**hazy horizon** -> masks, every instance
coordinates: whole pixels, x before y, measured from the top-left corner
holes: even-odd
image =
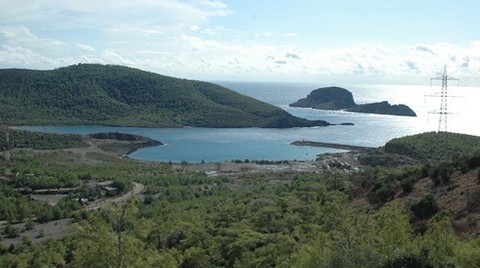
[[[310,1],[293,2],[287,1],[178,0],[140,1],[73,1],[65,2],[41,0],[17,1],[5,0],[0,15],[0,68],[51,69],[81,63],[119,64],[180,78],[213,81],[298,82],[336,84],[429,84],[429,78],[439,75],[445,65],[450,74],[461,79],[461,85],[480,85],[480,32],[476,26],[480,24],[478,13],[480,2],[469,0],[398,2],[368,0],[359,2],[351,0],[336,2]]]

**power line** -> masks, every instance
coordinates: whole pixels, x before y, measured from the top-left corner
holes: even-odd
[[[480,73],[480,69],[477,70],[477,71],[463,80],[462,81],[460,84],[460,86],[464,86],[467,85],[467,82],[470,83],[474,81],[480,77],[475,77],[476,74]],[[469,81],[470,79],[474,79],[470,81]]]
[[[432,95],[429,96],[434,97],[440,97],[440,108],[439,110],[430,112],[430,113],[437,114],[439,115],[439,119],[438,132],[446,132],[447,130],[447,117],[449,113],[448,110],[447,101],[450,96],[448,96],[448,81],[451,80],[455,80],[459,81],[459,79],[448,76],[446,66],[444,66],[443,74],[439,77],[431,78],[430,83],[431,87],[432,85],[432,81],[435,80],[441,80],[442,82],[442,88],[440,92],[436,94]]]

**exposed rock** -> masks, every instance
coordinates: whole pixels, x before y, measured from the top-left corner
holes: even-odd
[[[403,116],[416,116],[415,112],[407,106],[402,104],[396,105],[392,105],[385,101],[374,103],[357,105],[354,101],[352,93],[344,88],[338,87],[325,87],[323,88],[315,89],[305,98],[303,98],[294,103],[290,104],[291,107],[304,107],[327,110],[345,110],[351,112],[381,114]]]
[[[355,105],[352,93],[345,89],[340,87],[327,87],[314,90],[306,97],[290,105],[292,107],[306,107],[318,109],[331,110],[336,110],[343,109],[351,107]]]
[[[396,105],[391,105],[386,101],[382,101],[382,102],[366,104],[359,105],[355,105],[354,107],[346,109],[346,111],[353,112],[363,113],[384,114],[389,115],[410,116],[415,117],[416,113],[412,109],[407,106],[402,104]]]

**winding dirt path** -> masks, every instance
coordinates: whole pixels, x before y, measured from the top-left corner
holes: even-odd
[[[140,195],[145,189],[145,185],[135,182],[133,182],[134,186],[134,188],[130,191],[123,195],[119,197],[114,198],[102,199],[97,200],[89,204],[85,207],[85,210],[90,211],[99,209],[102,206],[109,204],[118,203],[126,200],[132,196],[136,195]]]
[[[17,244],[21,242],[23,236],[27,236],[34,243],[39,243],[47,240],[51,238],[58,238],[70,232],[71,230],[70,226],[72,219],[68,218],[66,219],[62,219],[41,224],[35,224],[33,229],[20,234],[20,237],[10,238],[1,237],[0,244],[7,247],[13,244]],[[105,205],[122,202],[133,196],[142,194],[146,188],[142,183],[133,182],[134,186],[132,190],[119,197],[101,199],[91,203],[85,207],[85,210],[90,211],[97,210]],[[13,224],[15,228],[24,228],[24,223]],[[0,230],[8,223],[5,220],[0,223]]]

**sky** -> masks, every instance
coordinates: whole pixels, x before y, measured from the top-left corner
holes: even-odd
[[[314,0],[123,0],[0,0],[0,68],[51,69],[81,63],[95,63],[124,65],[175,77],[212,81],[265,81],[351,84],[360,83],[383,84],[429,84],[431,77],[438,76],[445,65],[451,75],[466,81],[465,85],[480,85],[480,0],[338,0],[334,1]]]

